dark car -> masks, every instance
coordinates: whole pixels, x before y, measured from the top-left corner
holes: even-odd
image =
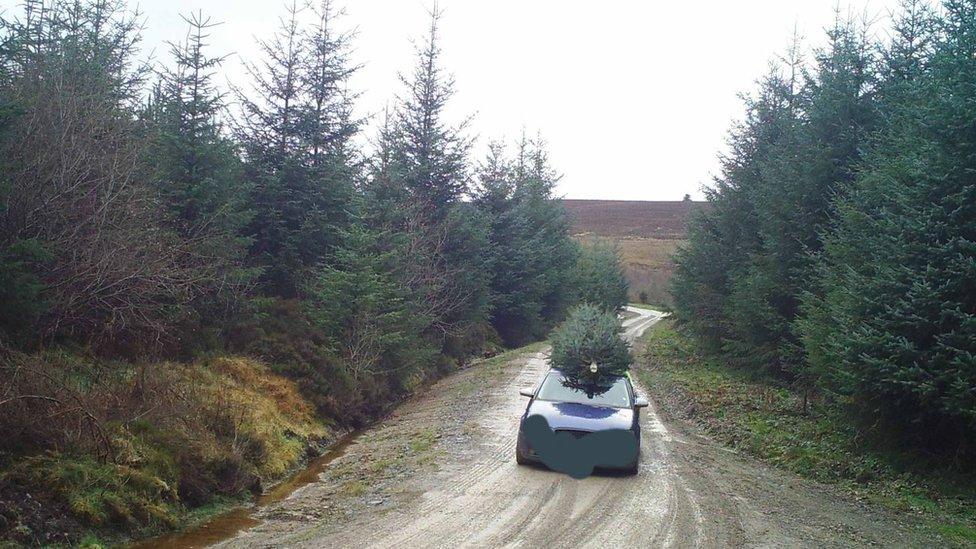
[[[646,399],[636,395],[628,376],[604,376],[597,380],[575,378],[558,369],[550,369],[537,389],[523,389],[519,393],[531,398],[521,418],[516,449],[516,459],[519,464],[539,463],[579,478],[589,475],[594,468],[622,470],[633,474],[638,471],[640,440],[639,409],[649,405]]]

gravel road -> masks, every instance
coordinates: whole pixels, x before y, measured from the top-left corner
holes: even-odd
[[[541,468],[516,466],[514,457],[517,423],[526,403],[517,389],[535,384],[546,369],[546,347],[491,364],[468,368],[435,384],[431,389],[403,404],[391,417],[360,435],[317,481],[302,488],[288,498],[263,509],[255,516],[259,523],[221,544],[228,547],[451,547],[455,546],[598,547],[767,547],[926,546],[930,542],[902,519],[853,500],[833,488],[807,482],[725,449],[680,422],[664,421],[653,403],[642,415],[642,456],[638,476],[597,475],[579,480]],[[658,314],[633,308],[625,323],[626,337],[632,340],[658,320]]]

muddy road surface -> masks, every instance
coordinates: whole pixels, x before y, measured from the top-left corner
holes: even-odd
[[[720,447],[687,425],[663,421],[654,404],[642,413],[642,452],[639,475],[597,475],[580,480],[541,468],[515,465],[514,453],[518,420],[527,402],[517,389],[536,384],[546,368],[547,348],[538,346],[523,353],[468,368],[441,381],[397,409],[391,417],[360,435],[317,479],[285,499],[263,508],[254,516],[254,525],[219,544],[225,547],[495,547],[504,546],[547,547],[765,547],[928,546],[915,529],[894,516],[859,503],[829,487],[807,482]],[[632,340],[658,320],[658,314],[632,308],[625,323],[626,336]]]

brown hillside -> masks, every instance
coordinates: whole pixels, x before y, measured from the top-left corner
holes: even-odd
[[[673,254],[686,238],[688,221],[697,208],[708,207],[706,202],[667,202],[588,200],[563,200],[572,221],[572,232],[581,242],[598,239],[614,241],[620,247],[630,288],[630,299],[637,302],[643,293],[649,303],[670,305],[671,299],[669,292],[670,280],[673,269]]]
[[[693,211],[706,205],[702,202],[662,201],[567,200],[563,202],[573,221],[573,234],[621,238],[685,239],[688,222]]]

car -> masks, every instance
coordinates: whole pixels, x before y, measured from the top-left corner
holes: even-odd
[[[607,375],[596,378],[568,374],[560,369],[551,367],[536,388],[521,389],[519,393],[530,399],[520,420],[516,448],[516,460],[518,464],[540,463],[578,478],[591,474],[594,468],[621,470],[635,475],[638,470],[640,447],[639,410],[649,405],[647,399],[636,394],[628,375],[611,376]]]

